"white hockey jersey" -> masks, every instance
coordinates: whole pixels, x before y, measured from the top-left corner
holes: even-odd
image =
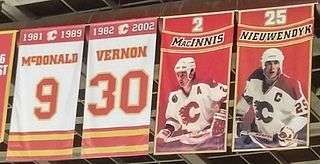
[[[255,113],[255,121],[257,128],[260,133],[267,134],[272,136],[280,132],[282,127],[286,126],[292,129],[295,133],[302,129],[306,125],[307,121],[308,108],[308,104],[302,92],[300,84],[297,80],[291,78],[283,74],[281,74],[277,80],[272,86],[268,86],[265,82],[265,77],[262,69],[257,69],[249,78],[246,85],[246,89],[243,95],[248,104],[253,106]]]
[[[227,86],[219,83],[215,83],[212,88],[207,84],[202,83],[198,83],[193,85],[188,96],[182,89],[171,92],[169,96],[168,105],[166,111],[166,120],[167,118],[166,124],[172,125],[175,131],[179,130],[179,129],[194,133],[200,132],[202,130],[211,125],[212,119],[214,112],[212,105],[216,103],[220,103],[226,100],[227,92]]]

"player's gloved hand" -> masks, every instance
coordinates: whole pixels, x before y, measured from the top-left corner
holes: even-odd
[[[167,129],[164,129],[160,130],[160,131],[156,137],[157,139],[157,141],[160,145],[162,143],[166,143],[168,138],[171,136],[171,131]]]
[[[284,126],[286,127],[281,128],[280,133],[278,133],[279,145],[283,147],[291,146],[291,145],[295,143],[293,142],[294,136],[294,132],[291,128]]]
[[[214,113],[212,126],[212,136],[220,136],[224,134],[225,130],[225,125],[227,117],[226,110],[222,109],[221,108],[220,112],[216,113]]]

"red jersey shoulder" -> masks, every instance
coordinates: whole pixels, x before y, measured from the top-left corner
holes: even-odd
[[[291,96],[294,100],[298,100],[302,95],[301,90],[301,86],[299,81],[288,76],[284,74],[281,74],[277,82],[276,81],[275,86],[281,89]]]
[[[262,80],[262,82],[265,78],[263,73],[263,69],[261,68],[256,69],[252,74],[251,73],[248,79],[249,82],[252,78],[253,79]]]

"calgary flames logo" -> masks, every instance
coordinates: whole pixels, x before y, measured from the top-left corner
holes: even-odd
[[[199,104],[196,102],[192,102],[188,103],[185,107],[184,105],[179,111],[179,114],[182,120],[182,123],[186,125],[190,124],[188,123],[193,123],[197,121],[199,119],[200,115],[199,110],[198,112]]]

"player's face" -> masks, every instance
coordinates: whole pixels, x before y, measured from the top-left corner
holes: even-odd
[[[177,72],[176,74],[177,80],[180,86],[183,87],[187,86],[187,85],[189,81],[188,77],[188,73],[185,71],[181,72]]]
[[[274,80],[276,79],[280,72],[280,63],[277,61],[267,61],[265,64],[265,69],[264,71],[266,75],[269,79]]]

